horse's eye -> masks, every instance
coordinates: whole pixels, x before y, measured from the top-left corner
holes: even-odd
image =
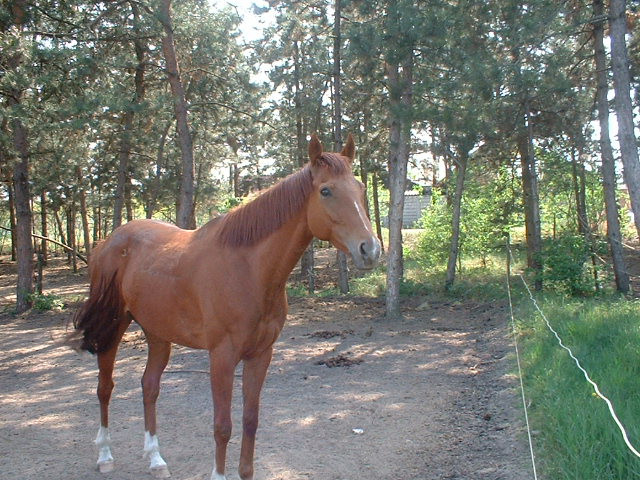
[[[327,197],[331,195],[331,191],[329,188],[325,187],[324,187],[320,190],[320,194],[324,197]]]

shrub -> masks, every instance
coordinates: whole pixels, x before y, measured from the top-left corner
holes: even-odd
[[[543,249],[543,282],[549,286],[573,296],[592,294],[595,289],[592,267],[590,263],[590,247],[582,235],[568,233],[553,239],[546,240]],[[593,247],[599,250],[603,246],[598,243]]]
[[[33,305],[33,309],[40,311],[61,310],[64,308],[64,302],[59,296],[51,294],[32,294],[31,298]]]

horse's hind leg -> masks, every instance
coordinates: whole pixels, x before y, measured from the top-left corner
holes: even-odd
[[[95,442],[99,450],[97,465],[100,472],[105,473],[112,471],[114,466],[114,462],[110,447],[111,443],[108,427],[109,423],[109,404],[112,391],[114,387],[113,376],[113,371],[118,347],[124,333],[128,327],[130,320],[123,319],[114,338],[113,344],[107,351],[97,353],[97,360],[99,369],[97,393],[100,405],[100,427]]]
[[[166,478],[170,476],[170,473],[166,463],[160,454],[159,447],[158,438],[156,434],[156,402],[159,395],[161,376],[169,360],[171,351],[171,343],[160,339],[151,334],[145,332],[147,338],[148,348],[148,358],[146,368],[142,380],[145,426],[144,456],[150,461],[150,473],[156,478]]]

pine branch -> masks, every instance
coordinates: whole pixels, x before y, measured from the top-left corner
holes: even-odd
[[[31,232],[31,236],[35,238],[44,240],[53,243],[62,247],[66,250],[70,252],[75,253],[76,256],[87,264],[89,263],[86,258],[71,247],[48,237],[45,237]],[[0,225],[0,229],[11,231],[11,229]]]

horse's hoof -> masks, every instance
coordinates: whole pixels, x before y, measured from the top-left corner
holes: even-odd
[[[111,460],[110,461],[106,461],[98,463],[98,469],[100,473],[109,473],[113,471],[114,469],[114,462],[115,461]]]
[[[157,467],[151,468],[149,469],[150,473],[154,478],[161,479],[169,478],[171,475],[169,470],[167,466],[159,466],[161,467]]]

